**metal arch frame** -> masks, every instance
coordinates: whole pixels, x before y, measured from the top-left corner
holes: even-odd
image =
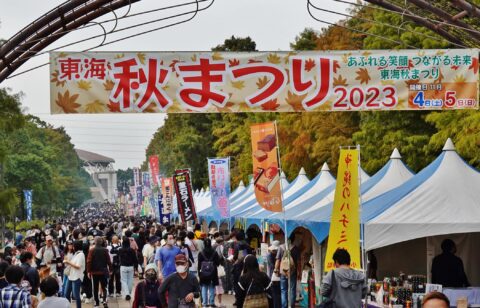
[[[40,17],[36,20],[25,27],[0,46],[0,84],[4,80],[30,58],[54,42],[73,30],[90,23],[95,19],[99,17],[112,12],[122,7],[128,6],[141,0],[68,0]]]

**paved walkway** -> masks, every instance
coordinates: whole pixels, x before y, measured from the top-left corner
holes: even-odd
[[[133,301],[128,302],[123,298],[117,297],[119,298],[108,298],[108,307],[111,308],[130,308]],[[234,300],[234,296],[232,295],[223,295],[222,300],[222,304],[226,307],[230,308],[231,307],[235,307],[233,306]],[[88,304],[82,303],[82,307],[91,308],[93,308],[93,303]],[[71,307],[74,308],[76,307],[75,303],[72,303]],[[216,305],[219,305],[218,300],[216,297]],[[103,308],[102,304],[100,307]]]

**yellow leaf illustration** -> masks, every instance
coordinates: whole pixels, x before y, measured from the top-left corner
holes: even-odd
[[[272,53],[267,56],[267,60],[269,63],[276,64],[280,64],[281,62],[281,60],[280,55],[279,57],[276,53]]]
[[[105,108],[105,105],[101,102],[98,100],[96,100],[86,105],[85,106],[85,112],[88,113],[100,113],[104,112]]]
[[[81,89],[87,91],[92,87],[90,82],[85,80],[81,80],[77,82],[77,86]]]
[[[105,91],[111,91],[113,88],[115,83],[111,80],[106,80],[103,84]]]
[[[116,54],[114,58],[117,59],[123,58],[125,55],[124,53],[118,53],[120,54]]]
[[[288,104],[292,106],[295,111],[304,111],[303,104],[302,106],[302,101],[304,100],[307,95],[307,94],[302,95],[298,95],[291,93],[293,92],[288,91],[285,100]]]
[[[347,81],[347,79],[342,77],[342,75],[339,75],[338,78],[335,78],[334,76],[333,82],[333,86],[335,87],[339,86],[343,86],[347,87],[348,86]]]
[[[145,65],[146,56],[145,53],[137,53],[137,56],[142,65]]]
[[[455,79],[454,77],[454,82],[457,83],[462,83],[466,82],[466,79],[464,75],[456,75]]]
[[[260,77],[256,83],[258,89],[261,89],[268,84],[269,80],[265,75],[264,77]]]
[[[63,87],[65,85],[66,81],[67,80],[59,81],[58,79],[59,75],[59,71],[57,70],[55,70],[51,75],[52,77],[50,81],[53,82],[55,82],[55,84],[58,88],[58,86]]]
[[[295,52],[289,51],[291,52],[288,52],[286,56],[284,58],[284,63],[287,64],[289,63],[289,60],[290,56],[293,56],[298,54]]]
[[[232,87],[237,89],[241,90],[245,87],[244,83],[246,82],[243,81],[232,81],[231,84]]]
[[[348,63],[348,59],[351,55],[351,53],[346,53],[342,55],[342,62],[344,63]]]
[[[192,62],[196,62],[197,58],[196,54],[194,54],[191,58],[191,60]]]
[[[215,60],[223,60],[223,59],[222,55],[218,52],[214,52],[212,55],[212,59]]]
[[[362,54],[362,56],[367,57],[371,55],[372,53],[369,51],[364,51]]]

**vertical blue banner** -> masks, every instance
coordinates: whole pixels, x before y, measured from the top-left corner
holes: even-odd
[[[166,209],[164,207],[163,196],[160,192],[158,195],[158,207],[160,215],[159,214],[160,222],[163,225],[169,225],[171,221],[171,213],[166,213]]]
[[[215,210],[213,211],[215,220],[218,220],[222,218],[226,218],[230,217],[230,206],[229,202],[230,188],[230,181],[229,158],[215,158],[213,159],[208,159],[209,182],[211,195],[212,205]]]
[[[32,190],[23,190],[24,195],[24,199],[27,215],[27,221],[31,221],[32,219]]]

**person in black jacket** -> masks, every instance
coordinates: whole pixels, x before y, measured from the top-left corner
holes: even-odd
[[[33,295],[37,295],[40,282],[39,272],[34,268],[30,265],[33,259],[33,255],[31,252],[25,251],[20,255],[20,260],[22,269],[24,270],[25,276],[25,280],[27,280],[30,284],[31,288],[30,293]]]
[[[459,257],[455,256],[456,250],[456,246],[452,239],[446,239],[441,243],[442,253],[434,258],[432,262],[432,267],[431,271],[432,275],[432,283],[436,284],[440,284],[444,287],[454,287],[452,288],[466,287],[470,286],[469,282],[465,273],[463,263]]]
[[[266,273],[260,271],[259,266],[257,259],[254,255],[247,255],[244,259],[244,263],[243,272],[239,280],[238,284],[239,288],[236,289],[239,291],[235,293],[236,298],[237,308],[242,308],[246,297],[249,295],[255,295],[264,294],[267,298],[268,303],[264,305],[259,304],[255,307],[264,308],[273,307],[270,291],[270,279]]]
[[[102,302],[105,307],[107,306],[107,302],[106,298],[107,294],[107,281],[109,274],[112,270],[112,265],[110,257],[108,251],[104,246],[104,240],[100,237],[95,237],[95,247],[89,251],[87,259],[87,272],[93,281],[93,293],[95,302],[95,306],[99,306],[99,284],[101,285],[103,298]]]
[[[131,294],[133,289],[133,279],[135,271],[138,266],[138,261],[136,253],[130,246],[130,241],[128,237],[124,236],[122,240],[122,247],[118,251],[118,255],[120,263],[120,277],[122,288],[122,297],[123,295],[128,302],[131,298]]]
[[[202,297],[202,307],[215,307],[215,286],[217,286],[219,281],[217,268],[220,264],[220,257],[212,247],[211,240],[207,238],[205,241],[205,246],[202,252],[199,253],[198,258],[198,271],[200,280],[200,284]]]

